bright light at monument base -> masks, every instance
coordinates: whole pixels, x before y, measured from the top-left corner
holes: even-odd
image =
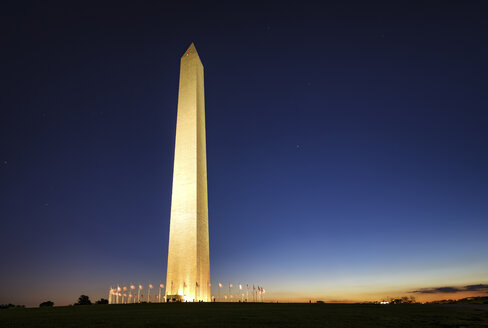
[[[184,301],[189,302],[193,302],[194,300],[195,299],[189,296],[184,296]]]

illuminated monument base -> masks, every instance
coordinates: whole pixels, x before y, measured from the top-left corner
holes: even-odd
[[[209,248],[207,189],[206,145],[205,128],[204,87],[204,77],[203,66],[193,44],[192,43],[181,59],[175,149],[171,208],[171,212],[166,289],[166,297],[168,301],[175,299],[189,302],[198,301],[211,302],[210,281]]]
[[[183,302],[185,301],[183,296],[181,295],[166,295],[166,301],[169,302]]]

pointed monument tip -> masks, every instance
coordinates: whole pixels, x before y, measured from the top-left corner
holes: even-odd
[[[196,48],[193,42],[192,42],[186,51],[183,56],[187,56],[193,54],[197,54],[198,56],[197,50],[196,52]]]

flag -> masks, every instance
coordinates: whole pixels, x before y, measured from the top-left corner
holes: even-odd
[[[256,290],[255,285],[253,285],[253,290]]]
[[[135,289],[135,286],[133,285],[130,286],[131,289]]]
[[[143,286],[141,285],[139,285],[139,289],[142,290],[143,288]]]
[[[263,295],[265,292],[265,290],[263,288],[262,291]]]
[[[219,284],[219,288],[222,288],[223,286],[219,281],[218,286]]]
[[[164,284],[161,283],[160,286],[160,288],[164,288]]]
[[[197,281],[196,283],[196,287],[199,287],[199,285]]]
[[[148,287],[151,289],[153,288],[153,285],[151,284],[150,283]]]
[[[124,285],[123,290],[126,291],[127,289],[126,285],[125,287]]]
[[[233,288],[233,286],[231,282],[229,285],[229,288]]]
[[[247,289],[250,289],[250,287],[247,283],[246,285]]]
[[[117,291],[121,291],[121,289],[119,285],[117,288]]]
[[[188,287],[187,286],[185,281],[184,284],[184,288]]]
[[[242,286],[243,285],[239,284],[239,290],[242,290]]]

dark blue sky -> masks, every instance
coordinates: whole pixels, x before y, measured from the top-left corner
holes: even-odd
[[[149,1],[128,4],[79,2],[8,2],[1,4],[0,191],[1,245],[0,301],[35,305],[48,298],[59,304],[73,303],[82,292],[94,298],[103,297],[111,284],[163,282],[166,268],[180,55],[194,41],[205,68],[205,80],[211,273],[213,281],[254,283],[268,287],[269,298],[297,300],[312,298],[352,300],[401,295],[416,289],[487,282],[488,175],[487,164],[488,9],[482,2],[408,1],[364,3],[347,1],[307,3],[215,4],[188,1],[172,5]]]

